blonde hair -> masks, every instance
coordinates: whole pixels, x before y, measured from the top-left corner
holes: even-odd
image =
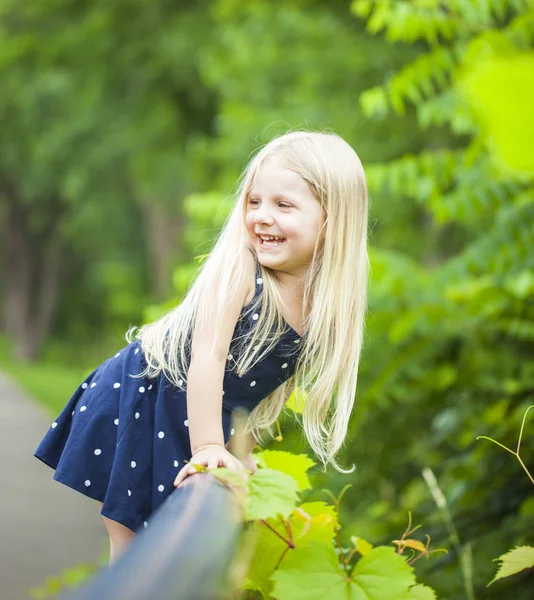
[[[334,459],[345,439],[356,393],[359,362],[363,343],[364,322],[367,307],[368,257],[367,251],[368,197],[363,167],[356,153],[340,136],[328,132],[293,131],[274,138],[257,152],[248,163],[238,181],[235,204],[205,262],[200,268],[183,301],[157,321],[127,332],[127,340],[139,339],[148,365],[142,376],[155,377],[162,373],[178,388],[184,385],[192,332],[197,316],[203,324],[208,316],[218,324],[222,322],[229,299],[233,297],[246,270],[248,236],[244,221],[248,195],[258,170],[266,160],[274,155],[306,181],[327,215],[324,236],[318,236],[312,261],[307,272],[303,299],[304,333],[294,375],[259,403],[247,418],[246,430],[259,439],[260,430],[271,428],[294,389],[299,388],[305,400],[302,415],[302,425],[309,444],[325,468],[329,463],[342,473],[353,472],[341,468]],[[240,339],[236,370],[240,377],[273,348],[286,329],[281,314],[282,301],[272,270],[262,266],[263,292],[247,308],[245,312],[261,310],[257,324]]]

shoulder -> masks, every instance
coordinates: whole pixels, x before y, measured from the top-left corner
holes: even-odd
[[[207,303],[202,304],[201,309],[197,313],[191,345],[191,361],[200,356],[213,356],[225,363],[231,341],[244,307],[253,297],[255,290],[255,278],[256,264],[253,256],[247,251],[234,262],[234,275],[237,279],[234,283],[232,292],[224,290],[214,307],[211,303],[213,298],[206,298]]]

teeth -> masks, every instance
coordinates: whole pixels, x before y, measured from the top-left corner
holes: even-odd
[[[266,236],[260,235],[260,237],[264,240],[268,241],[273,240],[281,240],[285,238],[274,236]]]

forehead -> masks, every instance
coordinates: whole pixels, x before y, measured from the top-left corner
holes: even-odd
[[[294,171],[286,167],[279,158],[273,157],[266,160],[258,169],[253,179],[249,194],[258,194],[267,196],[285,195],[308,196],[313,196],[312,192],[305,180]]]

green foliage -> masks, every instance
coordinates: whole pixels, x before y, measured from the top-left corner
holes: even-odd
[[[295,479],[284,473],[271,469],[261,469],[251,478],[248,488],[248,492],[245,510],[245,518],[249,520],[273,518],[278,516],[287,517],[294,510],[297,500],[298,485]]]
[[[256,517],[248,526],[242,543],[251,556],[246,578],[241,585],[242,589],[259,591],[263,597],[280,600],[306,598],[339,598],[341,593],[346,598],[357,600],[368,598],[377,600],[435,598],[431,589],[416,583],[412,568],[399,551],[395,553],[394,548],[384,546],[372,547],[355,539],[353,550],[346,550],[340,544],[340,529],[337,512],[338,499],[334,507],[321,502],[305,502],[294,508],[285,518],[273,509],[269,517],[260,519]],[[294,483],[307,481],[307,472],[314,462],[303,456],[292,456],[289,452],[263,451],[257,456],[260,467],[247,483],[248,492],[245,518],[250,519],[251,514],[264,510],[264,498],[271,495],[271,486],[266,484],[265,472],[271,477],[270,470],[263,467],[263,463],[277,464],[286,473],[290,472]],[[287,503],[293,503],[293,488],[289,487],[285,489]],[[416,539],[412,545],[422,552],[426,550],[423,544],[415,545]],[[352,560],[358,552],[363,556],[357,561]]]
[[[98,559],[97,564],[81,563],[65,569],[57,576],[48,577],[42,585],[33,587],[29,589],[29,595],[34,600],[49,600],[56,597],[61,594],[70,592],[76,589],[94,575],[99,568],[104,568],[109,559],[108,553],[104,553]]]
[[[361,107],[368,116],[378,121],[395,113],[402,121],[415,114],[420,128],[427,131],[427,145],[421,151],[366,165],[373,210],[384,220],[383,231],[396,226],[389,213],[400,205],[417,206],[418,227],[389,237],[378,231],[379,248],[372,248],[370,309],[355,414],[350,433],[353,439],[365,439],[365,456],[359,445],[349,446],[346,461],[356,463],[358,476],[358,508],[347,509],[353,532],[368,539],[390,536],[390,526],[377,524],[376,516],[386,514],[397,523],[405,506],[418,506],[418,511],[433,522],[432,537],[438,544],[451,535],[442,526],[416,476],[425,468],[435,469],[443,491],[443,501],[459,533],[455,543],[459,557],[468,556],[472,547],[472,589],[468,570],[451,557],[438,559],[439,569],[423,571],[441,598],[488,597],[484,583],[490,579],[491,559],[507,547],[524,546],[533,524],[531,513],[520,510],[531,494],[514,470],[497,469],[488,449],[472,445],[483,428],[506,442],[514,435],[515,420],[530,403],[534,372],[531,363],[534,317],[532,284],[534,229],[534,199],[531,173],[509,168],[520,155],[523,170],[531,157],[530,146],[514,146],[524,133],[530,139],[528,124],[518,136],[512,133],[528,121],[523,108],[531,105],[529,84],[517,86],[534,38],[534,17],[528,2],[449,2],[445,10],[443,3],[427,0],[412,2],[354,2],[353,10],[371,32],[383,32],[387,41],[419,41],[420,55],[360,96]],[[528,599],[528,590],[516,578],[502,587],[502,596]],[[532,437],[524,440],[525,457],[533,453]],[[505,74],[506,64],[516,56],[520,61]],[[465,92],[469,82],[480,107]]]
[[[509,551],[508,553],[502,555],[496,560],[501,562],[498,572],[490,584],[499,579],[513,575],[525,569],[534,567],[534,547],[522,546]]]
[[[523,546],[514,549],[496,559],[502,561],[499,569],[496,575],[489,585],[497,580],[517,573],[528,568],[534,567],[534,548],[530,546]],[[493,442],[515,456],[523,468],[531,482],[534,484],[534,479],[525,465],[520,455],[520,449],[526,420],[530,409],[534,409],[534,405],[530,405],[527,409],[524,414],[518,439],[516,452],[493,439],[486,436],[478,436],[477,439],[487,439]]]
[[[307,470],[317,464],[305,454],[297,455],[288,452],[265,450],[257,455],[258,464],[263,467],[278,470],[292,477],[297,481],[299,490],[305,490],[311,488],[311,484],[307,475]]]
[[[504,164],[518,171],[534,173],[534,154],[531,149],[531,141],[534,135],[534,127],[531,116],[531,108],[534,102],[534,83],[531,76],[534,69],[534,52],[519,55],[513,58],[504,58],[479,65],[467,76],[465,83],[466,91],[477,110],[485,128],[489,143]]]

